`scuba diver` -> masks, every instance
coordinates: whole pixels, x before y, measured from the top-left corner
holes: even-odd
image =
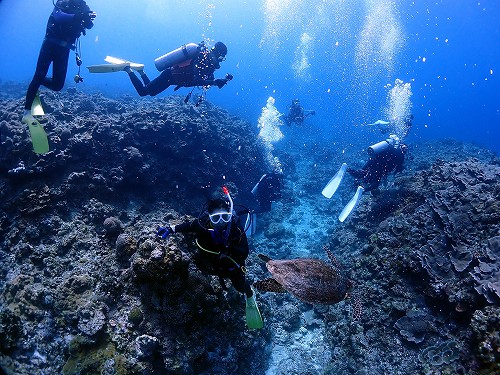
[[[175,226],[160,227],[156,234],[164,239],[174,233],[196,233],[195,241],[199,251],[194,255],[194,262],[201,271],[209,274],[218,276],[221,286],[225,289],[224,279],[229,278],[234,288],[239,292],[246,295],[246,320],[249,328],[257,329],[263,327],[262,317],[258,308],[253,290],[245,277],[246,272],[245,261],[249,254],[249,250],[245,228],[242,224],[234,208],[232,199],[227,188],[223,187],[225,198],[212,199],[206,203],[198,219]]]
[[[92,29],[96,13],[92,12],[84,0],[58,0],[54,5],[54,9],[49,17],[46,29],[46,34],[41,47],[34,76],[28,88],[26,96],[22,122],[29,123],[33,118],[32,109],[39,87],[42,85],[53,91],[59,91],[63,88],[66,77],[70,50],[75,50],[77,64],[80,70],[81,61],[79,51],[79,38],[81,34],[86,35],[86,29]],[[48,70],[52,63],[53,74],[51,78],[47,77]],[[83,81],[78,72],[74,79],[76,83]]]
[[[256,213],[270,212],[272,203],[278,200],[282,197],[281,191],[283,187],[283,174],[279,172],[273,172],[268,174],[264,174],[256,184],[251,192],[256,198],[260,207],[256,211]]]
[[[221,88],[234,77],[230,74],[226,74],[225,79],[214,79],[214,71],[220,68],[220,63],[225,60],[227,52],[227,48],[225,44],[221,42],[215,43],[214,48],[208,49],[203,42],[199,44],[190,43],[160,57],[155,60],[155,65],[161,73],[158,77],[151,81],[141,68],[137,69],[141,77],[142,82],[133,71],[133,66],[126,66],[123,68],[128,74],[133,85],[140,96],[154,96],[162,92],[171,85],[176,85],[174,92],[182,87],[186,87],[207,86],[214,85]],[[185,102],[189,101],[192,91],[186,98]]]
[[[401,142],[396,135],[392,135],[387,139],[382,141],[371,146],[367,149],[370,158],[361,169],[357,170],[347,168],[347,164],[343,163],[339,170],[322,191],[322,194],[327,198],[331,198],[336,191],[346,171],[356,179],[356,183],[358,187],[354,196],[344,208],[339,217],[339,221],[343,222],[355,208],[359,202],[363,193],[377,189],[382,179],[386,177],[393,172],[395,174],[401,172],[403,168],[404,161],[408,151],[407,145]]]
[[[300,103],[299,99],[293,99],[291,105],[290,105],[288,114],[284,118],[284,123],[290,126],[292,123],[296,123],[298,125],[303,125],[305,119],[310,116],[315,115],[315,110],[304,110]]]

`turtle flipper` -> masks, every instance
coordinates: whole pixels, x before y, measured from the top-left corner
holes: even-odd
[[[287,292],[282,285],[278,283],[275,279],[271,278],[267,278],[269,279],[264,279],[256,282],[254,285],[257,290],[264,292],[268,292],[283,293]]]
[[[260,253],[259,252],[258,256],[261,260],[267,263],[268,261],[272,260],[271,258],[264,254]]]

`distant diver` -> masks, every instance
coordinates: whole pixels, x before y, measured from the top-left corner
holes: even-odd
[[[44,115],[37,92],[40,86],[42,85],[53,91],[59,91],[63,88],[66,77],[70,50],[74,50],[76,54],[76,61],[79,70],[74,79],[76,83],[84,81],[79,74],[81,64],[79,40],[81,34],[86,35],[86,29],[92,29],[96,13],[92,12],[84,0],[58,0],[54,5],[54,9],[49,17],[46,29],[46,34],[41,47],[34,76],[27,91],[22,122],[28,124],[30,131],[35,153],[48,153],[48,143],[46,134],[39,122],[34,116]],[[51,63],[53,73],[51,78],[46,77]]]
[[[387,139],[369,147],[367,151],[370,157],[364,166],[358,170],[351,169],[344,163],[335,175],[323,189],[322,194],[327,198],[331,198],[336,191],[340,184],[346,171],[354,177],[358,186],[354,196],[344,208],[339,217],[339,221],[343,222],[357,206],[363,193],[377,189],[382,179],[388,176],[391,172],[398,173],[402,171],[404,167],[404,162],[408,149],[407,145],[401,142],[397,136],[392,135]]]
[[[192,43],[186,44],[160,57],[155,60],[155,66],[161,73],[159,76],[151,81],[145,73],[143,64],[138,64],[108,56],[105,60],[111,63],[91,66],[87,67],[91,73],[101,73],[121,71],[126,71],[139,96],[155,96],[167,89],[170,85],[175,85],[175,91],[182,87],[203,87],[216,86],[221,88],[234,77],[230,74],[226,74],[225,78],[221,79],[215,79],[214,74],[215,70],[220,69],[220,63],[225,60],[227,49],[226,45],[222,42],[218,42],[210,49],[206,46],[204,42],[198,44]],[[140,80],[134,72],[134,70],[138,71],[141,78]],[[191,96],[192,91],[186,98],[186,103]]]
[[[272,202],[279,200],[282,196],[281,192],[283,187],[283,174],[280,172],[272,172],[263,175],[253,188],[251,192],[255,197],[259,205],[258,210],[257,208],[256,213],[262,213],[267,212],[271,210]]]
[[[315,110],[304,110],[300,103],[299,99],[295,98],[297,99],[293,99],[288,112],[283,118],[284,123],[290,126],[293,122],[298,125],[303,125],[305,119],[315,114]]]
[[[223,187],[225,198],[210,199],[205,205],[197,220],[173,226],[160,227],[156,234],[164,239],[174,233],[196,233],[196,238],[195,242],[199,250],[194,256],[194,262],[202,272],[218,276],[222,287],[226,288],[224,279],[229,278],[234,288],[239,292],[246,295],[246,320],[249,328],[258,329],[263,327],[262,317],[258,308],[253,290],[245,277],[246,272],[245,261],[248,256],[249,252],[246,230],[234,208],[233,201],[227,188]],[[250,213],[246,211],[248,218],[250,218]]]

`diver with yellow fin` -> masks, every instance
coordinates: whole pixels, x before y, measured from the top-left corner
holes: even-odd
[[[223,289],[227,289],[223,280],[229,278],[233,286],[238,292],[246,294],[246,318],[247,326],[252,329],[259,329],[263,327],[263,321],[255,299],[255,295],[245,276],[246,272],[245,261],[249,253],[249,248],[245,228],[241,225],[241,221],[235,209],[228,189],[224,185],[223,190],[225,197],[209,200],[204,206],[198,218],[192,221],[173,226],[160,227],[156,234],[164,239],[175,233],[195,233],[198,251],[193,257],[194,262],[201,271],[211,275],[217,275]]]
[[[44,154],[48,152],[49,148],[48,139],[44,129],[39,118],[43,118],[45,115],[41,102],[38,92],[35,97],[31,108],[30,115],[24,116],[22,121],[28,125],[32,142],[33,150],[36,154]]]
[[[38,89],[42,85],[53,91],[59,91],[63,88],[66,77],[70,50],[74,50],[76,54],[76,61],[79,68],[81,64],[79,49],[79,38],[81,34],[85,35],[87,29],[93,28],[93,21],[96,16],[90,9],[84,0],[53,0],[54,8],[48,20],[45,37],[41,47],[34,76],[27,91],[22,122],[28,125],[33,145],[34,151],[40,155],[49,151],[47,136],[39,120],[33,116],[44,116],[38,95]],[[84,81],[78,73],[75,77],[75,83]],[[53,77],[46,77],[51,64],[52,66]]]

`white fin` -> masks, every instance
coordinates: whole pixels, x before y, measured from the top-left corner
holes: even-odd
[[[125,67],[129,66],[129,64],[127,63],[121,63],[119,64],[102,64],[89,66],[87,67],[90,73],[109,73],[123,71]]]
[[[347,164],[343,163],[340,169],[328,183],[325,187],[322,192],[322,195],[329,199],[331,198],[338,188],[342,180],[347,168]]]
[[[357,190],[354,196],[344,208],[338,218],[340,222],[343,222],[350,214],[356,207],[358,204],[364,191],[364,187],[358,186]]]
[[[120,64],[125,63],[129,64],[129,65],[131,69],[139,71],[144,69],[144,64],[141,64],[132,62],[122,59],[115,57],[110,56],[106,56],[105,61],[111,64]]]

